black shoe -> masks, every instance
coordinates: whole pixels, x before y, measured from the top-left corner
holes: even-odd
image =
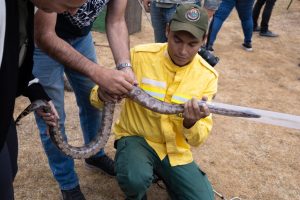
[[[260,36],[267,37],[278,37],[279,35],[272,32],[268,30],[269,31],[264,32],[260,32]]]
[[[68,190],[61,190],[63,200],[86,200],[83,194],[80,189],[80,188],[79,184],[78,186],[72,189]]]
[[[114,161],[106,155],[99,157],[93,157],[86,159],[85,158],[85,163],[87,167],[91,169],[95,169],[103,171],[109,175],[112,176],[116,176],[114,168]]]
[[[258,26],[253,28],[253,32],[258,32],[262,29]]]
[[[252,46],[252,44],[250,43],[243,43],[242,46],[246,51],[253,51]]]

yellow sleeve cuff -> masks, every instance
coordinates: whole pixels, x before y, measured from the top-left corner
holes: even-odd
[[[193,146],[198,146],[204,142],[207,138],[212,128],[212,120],[211,115],[207,117],[198,121],[194,126],[189,129],[185,129],[187,128],[183,127],[183,133],[189,144]]]
[[[97,85],[93,87],[90,93],[90,101],[91,105],[100,110],[102,110],[104,106],[104,104],[99,98],[98,94],[98,90],[99,86]]]

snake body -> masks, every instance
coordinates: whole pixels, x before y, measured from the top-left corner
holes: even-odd
[[[52,141],[57,147],[61,151],[66,155],[71,157],[75,159],[83,159],[88,158],[96,154],[99,150],[103,148],[107,142],[110,136],[113,119],[113,115],[115,106],[115,103],[111,102],[104,102],[104,105],[102,117],[101,128],[98,132],[94,139],[88,144],[78,147],[72,146],[68,144],[61,134],[58,126],[52,127],[54,126],[49,126],[49,134]],[[132,91],[128,94],[128,98],[139,104],[144,107],[158,113],[165,114],[176,114],[183,113],[184,109],[184,104],[172,104],[164,102],[154,98],[140,88],[135,86],[134,86]],[[207,105],[211,113],[236,117],[257,118],[261,116],[245,111],[238,111],[221,108],[213,105],[207,104]],[[30,113],[40,108],[44,109],[45,112],[50,112],[51,108],[47,102],[42,100],[37,100],[27,107],[19,116],[16,120],[16,123],[21,119]],[[204,101],[199,101],[199,105],[205,103]]]

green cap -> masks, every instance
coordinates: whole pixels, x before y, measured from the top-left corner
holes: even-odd
[[[206,11],[197,5],[193,4],[182,4],[177,7],[177,8],[171,20],[170,26],[170,30],[173,31],[186,31],[190,33],[194,36],[199,39],[203,37],[207,30],[208,24],[208,16]]]

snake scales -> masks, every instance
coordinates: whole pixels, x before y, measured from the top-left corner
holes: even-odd
[[[71,157],[75,159],[81,159],[88,158],[96,154],[99,150],[103,148],[107,142],[110,136],[113,119],[113,115],[115,106],[115,103],[109,102],[104,102],[104,106],[101,125],[101,129],[100,129],[95,137],[90,143],[80,147],[75,147],[68,144],[66,140],[64,140],[59,130],[59,126],[53,127],[49,127],[49,134],[51,139],[56,146],[66,155]],[[155,112],[163,114],[175,114],[182,113],[184,109],[184,104],[170,104],[156,99],[152,97],[144,91],[138,87],[134,86],[132,91],[128,94],[128,98],[145,107]],[[258,118],[259,116],[255,114],[247,112],[225,109],[208,104],[207,105],[211,113],[229,116],[237,117]],[[32,112],[40,108],[44,109],[45,112],[50,112],[51,108],[47,102],[42,100],[37,100],[28,106],[19,116],[16,120],[16,123],[31,112]],[[199,104],[203,104],[203,101],[199,101]]]

